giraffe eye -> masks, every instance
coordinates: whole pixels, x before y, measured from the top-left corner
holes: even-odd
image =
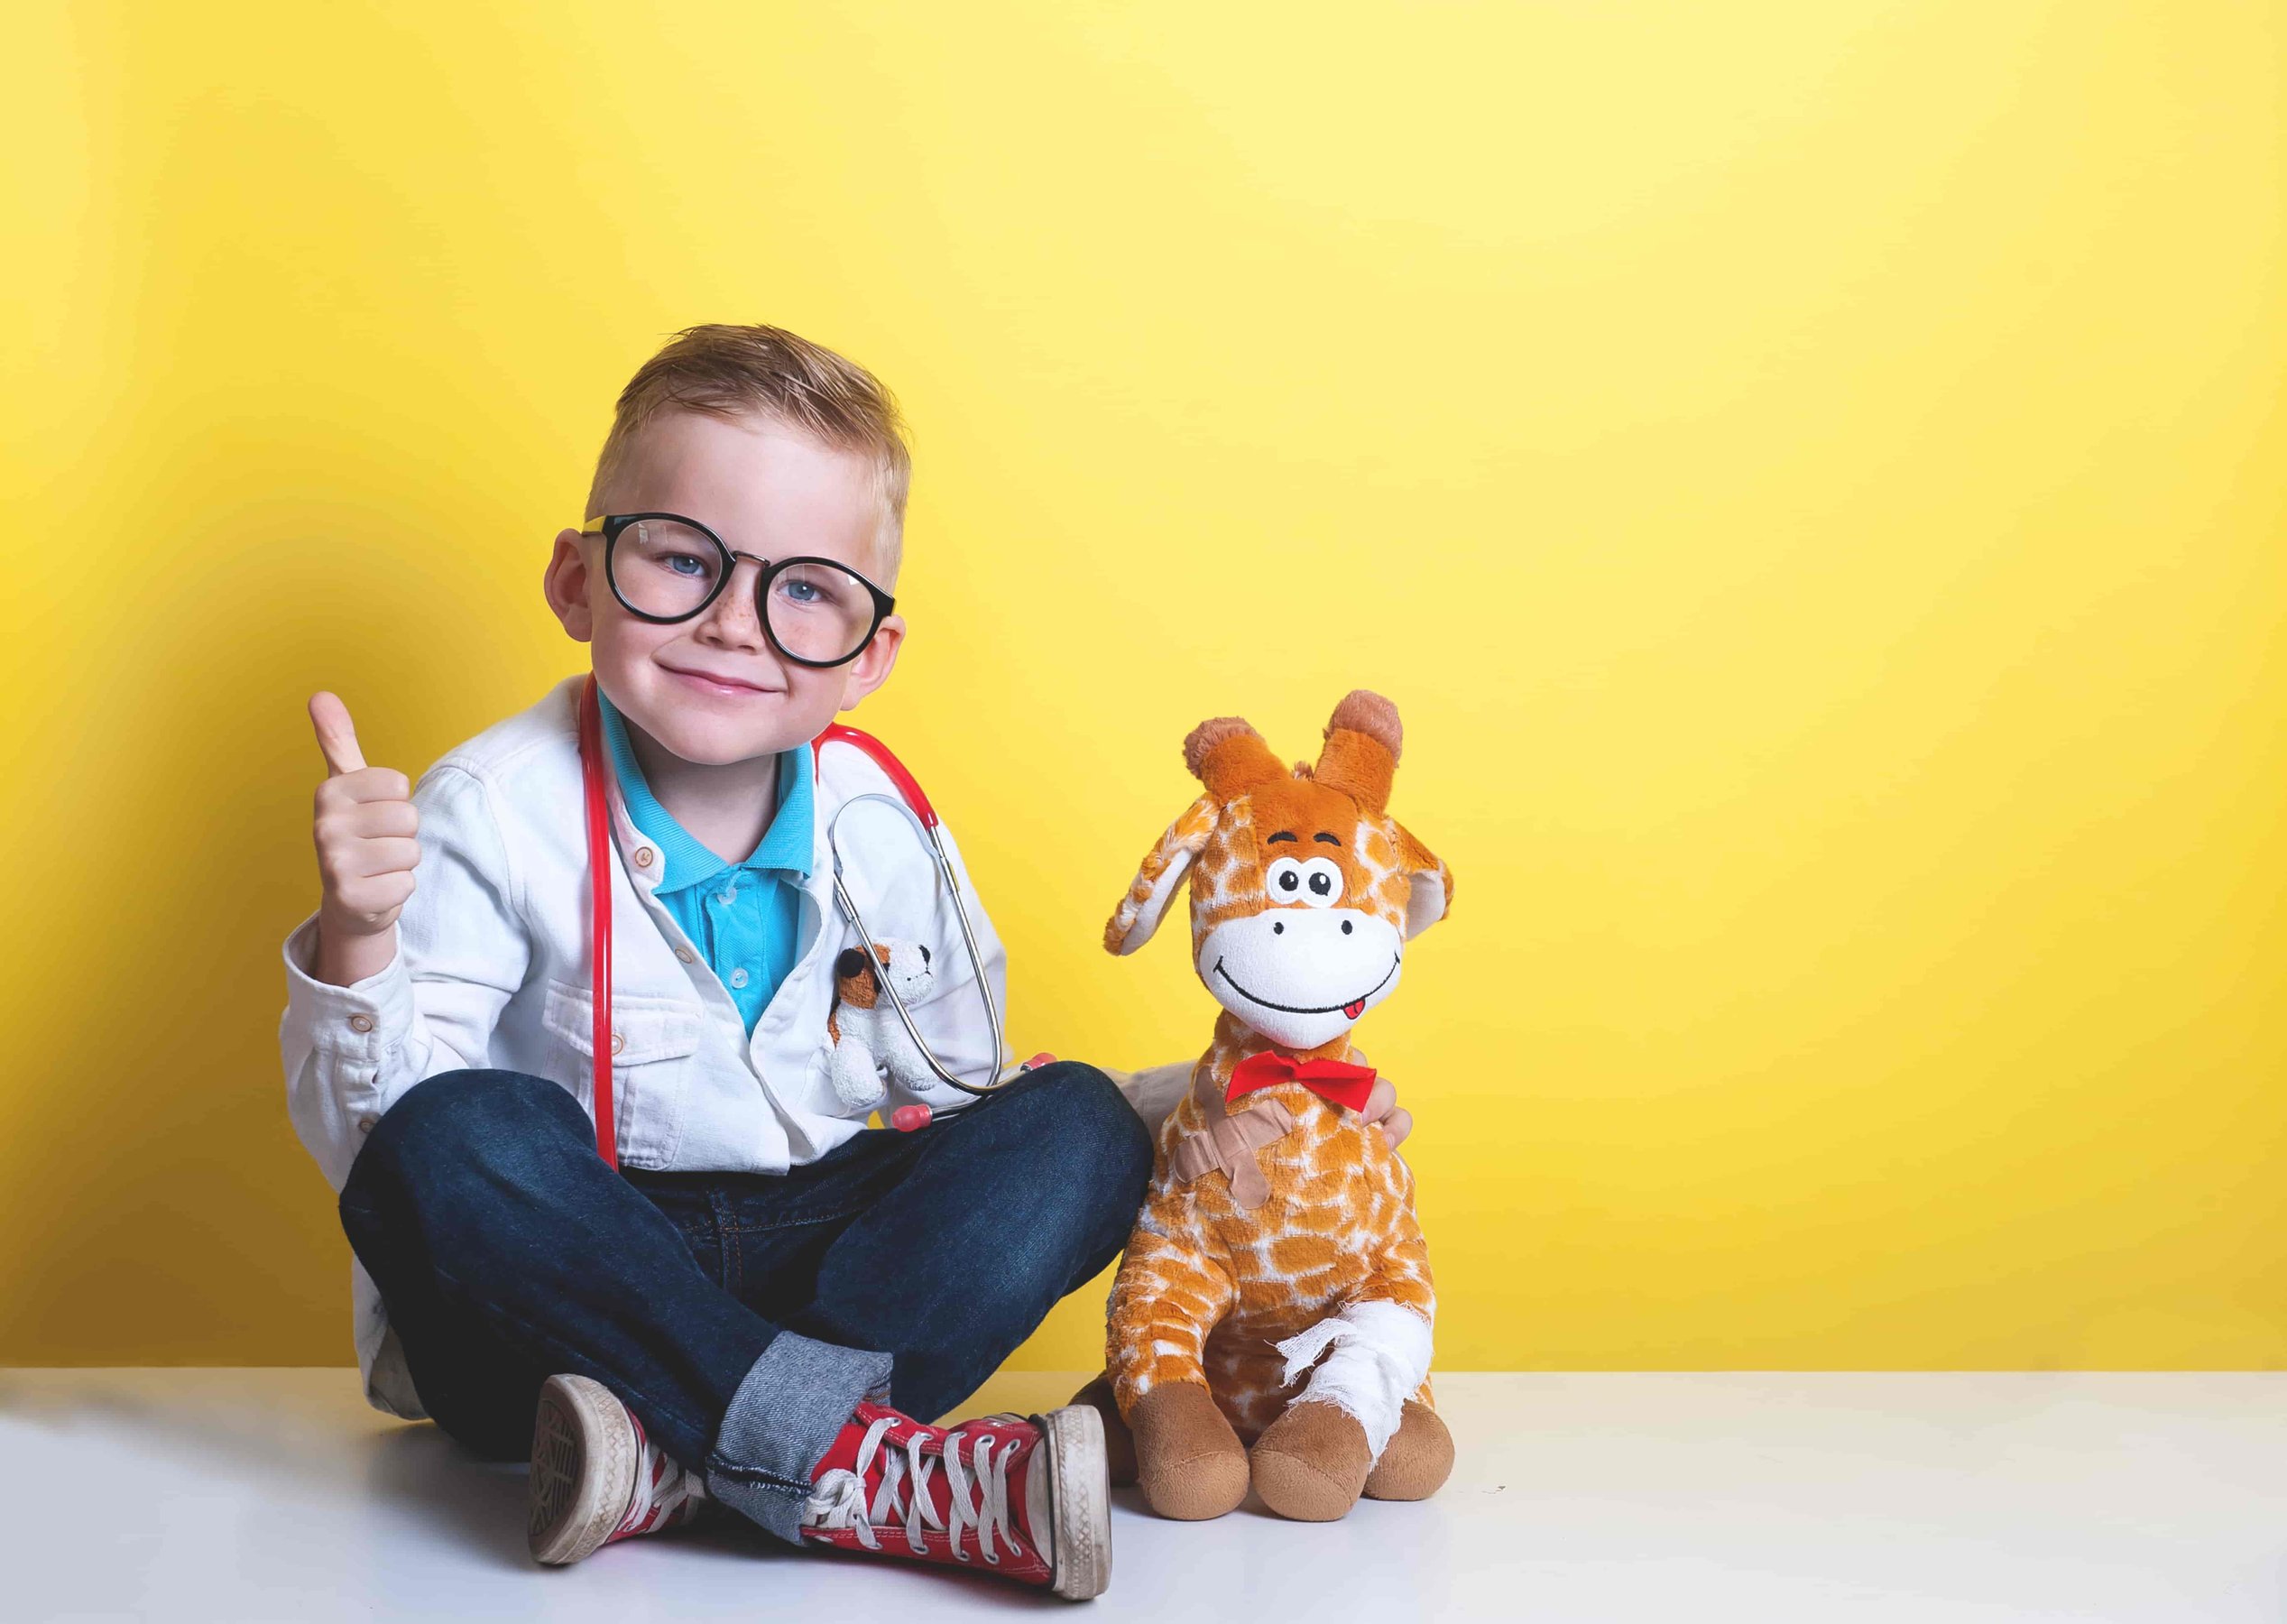
[[[1273,863],[1266,872],[1266,890],[1273,902],[1291,902],[1315,908],[1330,907],[1342,896],[1342,881],[1340,868],[1329,859],[1319,857],[1304,862],[1283,856]]]

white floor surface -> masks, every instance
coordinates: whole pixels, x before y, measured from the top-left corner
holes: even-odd
[[[1362,1504],[1342,1524],[1295,1526],[1250,1506],[1212,1525],[1164,1523],[1119,1490],[1112,1589],[1082,1616],[1101,1620],[2144,1620],[2177,1624],[2287,1619],[2287,1374],[1439,1374],[1440,1402],[1461,1444],[1454,1479],[1424,1505]],[[571,1570],[540,1571],[525,1555],[523,1470],[475,1463],[429,1426],[405,1426],[364,1408],[349,1370],[0,1370],[0,1619],[14,1620],[606,1620],[959,1619],[1063,1609],[1037,1592],[930,1568],[792,1552],[740,1527],[704,1527],[616,1545]],[[964,1413],[1053,1406],[1074,1389],[1076,1375],[1000,1377]]]

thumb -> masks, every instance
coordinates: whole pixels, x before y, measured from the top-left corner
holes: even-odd
[[[364,770],[365,766],[351,719],[344,703],[330,691],[318,691],[309,700],[309,710],[320,749],[325,757],[331,777]]]

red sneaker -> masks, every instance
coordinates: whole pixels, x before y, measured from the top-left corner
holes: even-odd
[[[1090,1600],[1107,1588],[1111,1564],[1108,1486],[1102,1419],[1090,1406],[1068,1407],[1028,1418],[1003,1413],[943,1428],[927,1426],[884,1405],[861,1403],[813,1476],[813,1492],[801,1520],[805,1538],[846,1550],[865,1550],[930,1563],[972,1565],[1019,1582],[1045,1586],[1069,1600]]]
[[[533,1556],[542,1564],[563,1564],[579,1561],[609,1542],[692,1521],[705,1496],[696,1475],[667,1458],[647,1437],[638,1419],[602,1384],[579,1375],[558,1374],[543,1384],[536,1412],[530,1484],[529,1539]]]

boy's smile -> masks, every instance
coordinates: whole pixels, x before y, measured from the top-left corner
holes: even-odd
[[[753,682],[727,677],[717,677],[702,670],[687,670],[663,660],[659,663],[672,675],[685,680],[696,692],[731,698],[779,692],[782,690],[766,687]]]
[[[855,660],[825,669],[783,659],[763,631],[756,591],[761,559],[805,556],[833,560],[890,590],[881,576],[886,512],[872,466],[862,454],[829,447],[801,429],[752,413],[730,420],[689,411],[669,411],[639,429],[601,504],[607,512],[677,512],[702,521],[741,557],[722,593],[693,619],[663,624],[639,618],[616,599],[604,574],[604,538],[571,528],[558,533],[543,586],[570,636],[592,643],[596,680],[627,720],[646,774],[710,779],[715,793],[768,784],[777,753],[806,743],[888,678],[905,631],[902,617],[889,614]]]

